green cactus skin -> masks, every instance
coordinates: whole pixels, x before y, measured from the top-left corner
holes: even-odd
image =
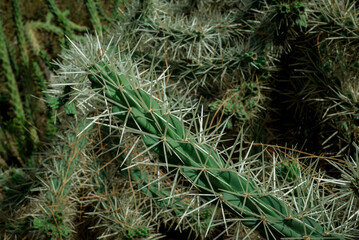
[[[185,128],[181,121],[169,113],[163,112],[158,102],[142,89],[135,89],[125,77],[112,71],[110,66],[103,62],[98,64],[92,65],[88,76],[94,89],[103,89],[105,96],[113,102],[112,111],[120,113],[116,116],[124,120],[126,115],[122,112],[127,111],[131,116],[132,121],[128,119],[128,126],[136,128],[143,132],[142,137],[145,144],[160,155],[167,164],[178,165],[182,174],[196,186],[204,192],[211,193],[231,211],[253,219],[252,221],[244,221],[245,225],[252,228],[261,225],[258,229],[264,236],[269,229],[273,238],[285,237],[327,239],[345,239],[344,237],[328,234],[321,225],[312,219],[298,216],[280,200],[261,191],[252,180],[242,176],[230,169],[225,168],[226,164],[216,150],[207,145],[198,143]]]

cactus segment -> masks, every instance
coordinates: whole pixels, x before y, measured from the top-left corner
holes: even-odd
[[[70,131],[64,136],[65,142],[62,143],[62,148],[59,153],[52,157],[53,161],[49,167],[51,170],[46,178],[42,179],[42,181],[46,187],[43,195],[40,195],[39,202],[39,214],[34,214],[34,218],[32,222],[33,228],[50,237],[60,239],[68,239],[72,228],[69,223],[69,219],[74,212],[72,204],[68,204],[69,199],[75,195],[78,190],[78,173],[81,168],[80,162],[85,156],[81,153],[88,143],[88,135],[91,131],[93,125],[88,125],[88,121],[78,125],[75,132]],[[43,207],[42,202],[49,204]],[[78,132],[82,132],[81,136],[77,136]]]
[[[184,134],[187,130],[181,121],[170,113],[164,113],[161,109],[158,102],[148,93],[141,89],[137,88],[122,75],[118,74],[110,65],[103,62],[90,66],[88,77],[92,83],[92,88],[103,90],[106,97],[113,102],[112,110],[114,113],[126,111],[131,115],[131,119],[127,119],[129,126],[139,129],[142,133],[142,140],[148,148],[153,150],[161,156],[163,162],[178,166],[181,172],[192,184],[206,193],[212,193],[213,197],[222,202],[228,209],[236,214],[252,219],[252,221],[244,221],[244,224],[250,227],[257,227],[264,235],[268,230],[274,238],[279,238],[284,236],[302,238],[309,233],[311,238],[326,239],[334,236],[324,236],[326,230],[312,218],[298,216],[281,200],[273,196],[266,194],[260,190],[252,180],[237,173],[232,169],[226,168],[226,163],[214,148],[205,144],[199,144],[190,133]],[[118,114],[118,118],[125,119],[125,114]],[[344,237],[335,236],[338,240]]]

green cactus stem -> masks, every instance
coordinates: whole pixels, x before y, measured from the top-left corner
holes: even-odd
[[[244,224],[251,228],[256,228],[264,235],[278,239],[284,237],[327,239],[346,239],[340,236],[334,236],[326,231],[320,224],[313,219],[296,213],[281,200],[264,192],[256,186],[255,182],[248,178],[239,174],[230,168],[226,168],[226,162],[219,154],[216,149],[208,145],[198,143],[180,120],[168,112],[164,112],[158,102],[149,94],[141,89],[137,89],[124,75],[118,74],[107,63],[101,62],[91,66],[88,76],[92,83],[93,88],[103,90],[106,97],[114,103],[112,110],[119,118],[128,120],[127,125],[142,131],[142,139],[146,146],[159,154],[168,166],[176,165],[184,176],[195,186],[203,192],[214,194],[209,199],[217,199],[230,211],[236,214],[251,218],[251,221],[243,221]],[[129,114],[130,118],[126,119],[125,111]]]
[[[24,27],[21,14],[20,2],[22,1],[18,0],[12,0],[13,9],[15,26],[17,38],[19,43],[20,53],[20,57],[23,64],[23,67],[28,65],[29,61],[29,57],[27,52],[28,50],[25,36]]]
[[[68,239],[72,223],[69,223],[74,210],[72,204],[69,204],[69,197],[75,197],[78,189],[78,170],[81,169],[81,160],[85,157],[82,153],[83,150],[89,142],[88,135],[91,131],[92,127],[85,121],[67,133],[64,137],[65,141],[60,145],[61,151],[52,157],[53,161],[48,167],[53,169],[48,171],[49,176],[41,181],[46,183],[46,192],[44,192],[43,199],[40,199],[40,213],[34,215],[33,224],[33,228],[38,230],[49,237],[60,239]],[[43,201],[47,205],[42,205]],[[81,132],[80,136],[76,135]]]
[[[150,184],[153,180],[154,176],[152,176],[145,169],[141,169],[137,167],[129,168],[129,173],[132,181],[137,183],[137,188],[142,190],[142,192],[153,199],[157,206],[163,209],[167,209],[172,214],[171,218],[179,220],[180,218],[188,212],[193,212],[186,217],[187,223],[182,229],[186,229],[189,227],[194,230],[197,236],[204,236],[208,228],[210,228],[210,220],[212,215],[208,213],[213,213],[213,208],[197,209],[201,217],[199,219],[197,216],[197,211],[190,204],[190,199],[186,199],[179,197],[175,196],[169,199],[168,196],[171,196],[172,186],[177,184],[175,183],[171,183],[168,190],[164,187],[165,183],[157,184],[159,183]],[[126,176],[128,176],[128,170],[126,169],[120,172]],[[120,158],[125,160],[125,156],[121,155]],[[132,160],[128,158],[128,162],[132,162]],[[122,168],[126,167],[125,163]]]

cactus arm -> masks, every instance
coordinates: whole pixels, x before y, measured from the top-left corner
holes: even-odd
[[[155,148],[162,157],[167,156],[166,162],[179,165],[183,175],[202,191],[213,193],[218,200],[222,201],[227,208],[233,212],[256,220],[248,222],[244,221],[250,228],[260,224],[259,230],[264,234],[269,230],[272,235],[279,238],[284,236],[302,238],[309,234],[320,239],[326,239],[324,229],[312,219],[305,217],[301,219],[279,199],[273,196],[262,193],[250,179],[238,174],[231,169],[223,168],[225,162],[213,147],[204,144],[200,144],[190,135],[183,139],[183,124],[174,116],[169,113],[164,116],[155,100],[147,93],[141,89],[138,89],[121,75],[115,74],[107,64],[102,62],[92,66],[88,76],[93,85],[104,89],[106,97],[113,101],[120,109],[129,111],[132,117],[132,125],[137,126],[144,134],[143,140],[146,145],[151,148],[155,145],[165,145],[164,149],[160,147]],[[165,150],[172,154],[165,155]],[[334,236],[341,240],[345,238]],[[117,117],[123,118],[124,114]],[[173,127],[177,125],[180,129]]]
[[[70,200],[69,199],[76,196],[78,189],[78,183],[75,182],[78,180],[81,167],[80,160],[85,156],[81,153],[89,142],[88,136],[91,131],[93,125],[89,126],[87,121],[79,124],[75,127],[74,132],[70,131],[64,137],[64,142],[60,146],[61,148],[59,153],[54,153],[54,156],[51,157],[53,161],[49,166],[47,178],[41,180],[45,186],[45,193],[39,197],[39,209],[37,214],[34,214],[33,224],[33,228],[45,234],[49,237],[59,239],[66,239],[70,236],[72,216],[74,211],[73,204],[69,204]],[[78,132],[82,132],[81,136],[77,136]],[[44,206],[42,205],[42,201],[47,204]]]

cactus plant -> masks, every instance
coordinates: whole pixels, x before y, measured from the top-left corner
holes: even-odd
[[[69,13],[53,0],[43,3],[51,10],[44,22],[35,21],[25,24],[25,35],[31,44],[27,55],[32,64],[29,68],[35,89],[29,91],[43,97],[51,108],[50,118],[56,125],[50,147],[40,154],[34,155],[36,177],[24,174],[28,169],[11,169],[15,161],[24,167],[22,146],[16,138],[7,113],[1,114],[0,149],[0,164],[9,169],[0,172],[0,212],[9,216],[6,220],[0,216],[0,239],[85,239],[90,238],[107,239],[160,239],[174,231],[183,237],[203,239],[251,239],[257,231],[266,239],[358,239],[358,147],[356,143],[358,131],[358,62],[353,56],[357,47],[358,5],[350,0],[337,1],[267,0],[262,1],[134,0],[121,6],[121,19],[116,8],[110,15],[98,0],[85,1],[93,26],[98,32],[97,37],[76,38],[76,33],[85,30],[71,21]],[[50,63],[51,49],[45,49],[40,39],[43,32],[69,38],[63,38],[63,52],[58,61]],[[15,56],[6,57],[13,48],[6,40],[0,47],[8,52],[1,58],[0,84],[11,83],[2,79],[11,70],[14,77],[25,69],[17,70]],[[44,81],[38,54],[57,75],[48,84]],[[1,103],[14,109],[12,91],[1,88]],[[23,29],[19,1],[13,0],[17,30]],[[303,151],[273,144],[303,144]],[[119,24],[112,29],[100,24],[104,20],[113,27],[119,19]],[[309,150],[323,155],[304,153]],[[123,1],[112,1],[117,6]],[[12,197],[17,201],[6,201]]]
[[[54,155],[49,157],[52,161],[47,167],[52,169],[44,176],[42,181],[44,184],[43,194],[40,194],[36,202],[38,206],[39,210],[32,214],[33,218],[33,228],[39,230],[39,235],[44,234],[50,238],[61,239],[67,239],[70,235],[72,227],[70,219],[73,214],[73,204],[68,204],[69,198],[74,197],[78,190],[74,182],[79,181],[79,173],[81,158],[85,157],[81,152],[88,142],[88,136],[86,133],[92,129],[85,122],[74,127],[77,128],[77,132],[84,132],[84,134],[79,137],[76,136],[76,132],[68,131],[68,134],[64,136],[62,149],[53,149],[60,152],[54,152]],[[42,205],[45,203],[51,203],[48,205]]]
[[[148,148],[145,152],[152,150],[159,155],[164,167],[169,170],[176,166],[192,185],[199,189],[202,194],[206,195],[205,200],[220,203],[235,214],[239,214],[252,220],[250,221],[243,220],[244,224],[261,231],[266,237],[278,238],[282,236],[302,238],[306,236],[310,237],[346,239],[345,237],[330,231],[312,218],[310,213],[305,217],[307,205],[300,200],[307,197],[305,191],[299,191],[298,196],[293,196],[294,202],[300,203],[304,209],[292,209],[282,200],[258,188],[256,183],[248,177],[238,173],[232,167],[233,162],[229,159],[225,161],[218,153],[215,147],[202,142],[191,134],[180,121],[183,117],[173,115],[165,99],[160,99],[155,90],[149,92],[142,89],[134,76],[128,75],[128,71],[117,73],[117,67],[122,61],[109,63],[101,61],[99,63],[91,62],[90,58],[86,57],[79,47],[75,47],[78,57],[81,56],[80,67],[84,63],[88,66],[82,66],[83,71],[87,74],[95,91],[105,97],[105,101],[113,103],[112,108],[112,114],[123,120],[128,131],[140,134],[140,138]],[[322,208],[322,202],[313,202],[310,208]],[[156,85],[148,89],[157,89]]]
[[[119,60],[112,57],[116,54],[113,47],[106,43],[107,48],[103,48],[97,42],[95,46],[90,44],[86,50],[82,50],[79,46],[73,47],[77,61],[76,71],[84,73],[90,80],[92,86],[98,94],[94,95],[92,90],[86,99],[103,97],[101,109],[108,113],[98,116],[104,118],[115,115],[121,119],[124,126],[120,129],[125,132],[132,132],[139,135],[139,139],[148,147],[141,154],[152,151],[159,155],[160,162],[154,164],[170,171],[179,168],[184,177],[189,181],[191,186],[200,189],[198,195],[210,194],[202,197],[207,201],[216,203],[221,206],[225,206],[233,214],[240,214],[244,216],[243,223],[253,228],[258,229],[268,238],[278,238],[283,235],[300,238],[307,237],[325,239],[330,237],[341,239],[353,237],[349,232],[342,236],[345,230],[337,225],[337,220],[332,219],[334,215],[328,214],[328,207],[319,196],[323,190],[319,185],[314,189],[315,180],[307,176],[301,176],[298,172],[298,165],[291,165],[292,174],[283,176],[283,169],[287,166],[285,162],[270,173],[271,178],[276,179],[273,186],[265,187],[258,181],[252,181],[250,177],[244,173],[240,174],[229,167],[236,164],[230,160],[226,161],[217,152],[218,141],[211,145],[201,138],[201,132],[192,136],[191,130],[185,128],[183,122],[187,120],[182,114],[175,115],[170,106],[165,94],[165,83],[154,84],[149,81],[143,85],[139,83],[144,76],[139,77],[127,70],[124,61],[131,61],[125,56],[126,52],[137,53],[135,49],[120,51]],[[291,189],[281,195],[276,193],[280,188],[277,184],[276,170],[281,176],[281,181],[288,182],[283,188]],[[335,195],[330,192],[326,194],[326,199],[335,206]],[[117,128],[112,117],[105,126]],[[189,126],[197,127],[194,118],[189,120]],[[298,188],[293,185],[293,180],[306,187]],[[63,70],[65,75],[71,75],[68,70],[66,65]],[[151,71],[155,67],[150,66],[150,75],[155,73]],[[229,177],[236,183],[229,184]],[[125,36],[117,42],[125,41]],[[316,214],[309,209],[317,209]],[[83,88],[83,77],[80,84]],[[190,115],[196,115],[192,111]],[[312,188],[307,194],[308,188]]]
[[[22,83],[24,90],[24,101],[26,118],[28,122],[28,130],[30,131],[32,144],[36,147],[39,141],[39,137],[35,128],[32,113],[32,106],[30,106],[31,99],[31,94],[33,86],[30,77],[27,73],[30,68],[29,61],[29,57],[26,38],[25,37],[25,32],[24,25],[22,19],[20,7],[20,0],[13,0],[12,2],[13,6],[14,18],[16,33],[17,38],[19,43],[21,63],[22,70],[21,77],[23,79]]]
[[[56,18],[56,20],[58,24],[63,30],[63,43],[66,47],[67,42],[65,38],[66,36],[70,38],[73,38],[73,31],[71,30],[74,30],[82,32],[86,31],[88,29],[85,27],[79,26],[67,18],[68,13],[70,12],[61,12],[56,3],[55,0],[46,0],[46,2],[51,12]]]
[[[163,157],[163,161],[169,165],[178,165],[182,174],[194,185],[206,193],[213,193],[212,198],[219,201],[233,212],[254,219],[250,222],[243,222],[252,228],[257,226],[262,232],[277,238],[281,236],[304,238],[309,232],[311,237],[322,237],[326,235],[332,239],[331,233],[327,233],[325,229],[312,219],[306,217],[302,218],[290,209],[279,199],[265,193],[258,189],[253,181],[233,171],[212,146],[201,144],[184,128],[183,123],[168,112],[161,108],[153,97],[141,89],[137,89],[126,79],[125,75],[116,74],[116,71],[104,62],[91,66],[89,78],[95,89],[104,89],[105,96],[116,104],[112,108],[113,113],[124,120],[128,113],[132,118],[127,120],[127,125],[136,128],[141,131],[142,139],[149,149],[154,150]],[[334,236],[339,239],[345,238],[338,235]]]

